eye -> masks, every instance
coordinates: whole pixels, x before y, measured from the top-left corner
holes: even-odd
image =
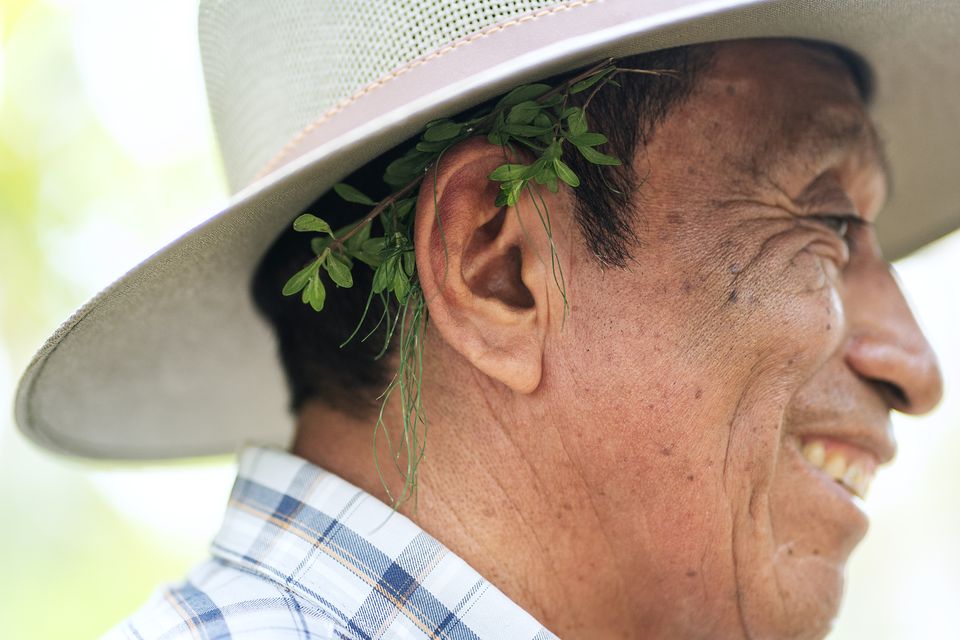
[[[837,214],[835,215],[820,215],[812,216],[814,220],[834,231],[838,236],[848,243],[850,242],[850,238],[848,234],[851,226],[858,225],[865,221],[855,214]]]

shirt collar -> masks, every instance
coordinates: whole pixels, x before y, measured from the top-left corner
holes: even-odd
[[[364,638],[526,638],[539,640],[556,637],[467,564],[407,518],[364,491],[301,458],[275,449],[252,447],[241,452],[237,479],[232,491],[223,526],[212,544],[212,555],[281,584],[314,605],[329,612],[347,628]]]

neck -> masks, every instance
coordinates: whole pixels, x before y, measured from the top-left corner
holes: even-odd
[[[580,472],[581,457],[571,447],[559,416],[529,410],[532,403],[471,374],[468,381],[444,374],[444,384],[423,389],[429,401],[429,434],[427,450],[419,468],[416,498],[403,504],[399,510],[464,560],[547,627],[561,636],[628,637],[629,605],[625,599],[615,556],[584,474]],[[389,503],[403,483],[385,446],[378,446],[379,463],[389,494],[373,461],[372,440],[376,416],[359,420],[316,403],[301,411],[294,452]],[[386,432],[396,444],[399,440],[400,408],[393,401],[385,411]]]

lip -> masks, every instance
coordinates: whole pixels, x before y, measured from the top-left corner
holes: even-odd
[[[889,414],[884,421],[877,421],[873,423],[835,420],[820,420],[803,425],[803,429],[795,429],[793,435],[794,448],[807,473],[816,478],[838,496],[842,496],[853,503],[862,514],[863,498],[878,467],[891,461],[896,453],[896,444],[893,438]],[[822,467],[807,460],[804,448],[807,443],[816,440],[824,441],[829,451],[831,447],[841,452],[845,450],[844,459],[853,461],[857,460],[868,477],[865,484],[860,484],[857,474],[852,481],[838,481],[834,472],[828,472]]]
[[[793,516],[811,538],[813,548],[819,549],[821,555],[841,563],[846,561],[850,553],[863,538],[869,528],[869,518],[864,500],[808,461],[804,456],[797,441],[785,448],[784,467],[794,476],[789,480],[790,494],[794,499],[792,508],[797,509]]]
[[[889,419],[883,424],[868,425],[864,424],[844,423],[810,425],[794,432],[797,440],[796,445],[800,450],[807,441],[818,438],[834,440],[859,450],[873,458],[877,466],[889,463],[896,455],[896,443],[892,436],[891,426]]]
[[[837,521],[843,523],[845,528],[861,532],[857,539],[865,532],[869,520],[865,508],[865,501],[840,483],[834,480],[821,470],[810,464],[803,456],[799,448],[792,447],[791,455],[800,472],[804,475],[809,486],[816,486],[819,498],[818,502],[820,517],[831,517],[826,514],[834,514],[833,518]]]

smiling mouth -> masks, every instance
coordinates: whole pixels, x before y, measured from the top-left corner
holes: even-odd
[[[823,437],[809,437],[802,442],[801,452],[805,460],[812,466],[855,496],[864,498],[875,475],[877,463],[872,454],[860,448],[841,441]]]

